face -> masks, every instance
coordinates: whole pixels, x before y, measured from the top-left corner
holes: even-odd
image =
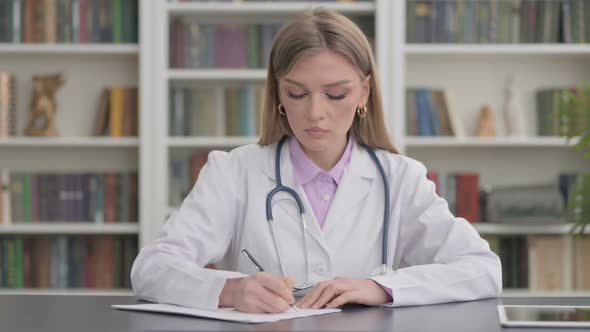
[[[279,99],[285,110],[290,127],[305,150],[312,152],[321,152],[330,149],[340,149],[345,146],[347,139],[347,133],[351,126],[354,119],[357,107],[362,107],[366,105],[370,90],[369,77],[363,77],[362,73],[344,56],[329,50],[302,57],[294,66],[291,71],[279,80]]]

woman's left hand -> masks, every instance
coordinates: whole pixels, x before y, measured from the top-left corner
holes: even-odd
[[[392,298],[385,290],[385,289],[376,282],[370,279],[336,278],[335,279],[319,282],[311,291],[295,304],[299,308],[319,309],[324,307],[329,308],[334,308],[339,307],[347,303],[355,303],[373,306],[380,305],[391,302]]]

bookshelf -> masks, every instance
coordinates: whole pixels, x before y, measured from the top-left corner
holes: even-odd
[[[95,242],[92,250],[99,250],[101,239],[116,239],[130,253],[137,250],[147,239],[145,235],[148,197],[141,191],[150,187],[142,184],[149,177],[141,163],[149,164],[145,156],[149,150],[149,143],[142,140],[147,136],[141,133],[149,128],[148,107],[139,107],[139,132],[137,136],[121,137],[93,136],[92,132],[100,94],[103,88],[113,86],[138,86],[140,102],[145,99],[141,80],[146,77],[145,60],[150,58],[145,51],[150,43],[127,42],[129,30],[125,31],[124,40],[108,41],[94,39],[93,29],[104,29],[101,33],[116,34],[120,23],[127,27],[129,23],[114,18],[111,27],[106,26],[88,25],[85,37],[77,35],[76,31],[78,22],[59,23],[55,33],[60,39],[60,24],[75,32],[69,36],[75,41],[24,42],[27,29],[22,21],[22,40],[0,43],[0,70],[10,72],[16,76],[16,136],[0,137],[0,170],[16,173],[29,174],[33,177],[43,174],[54,174],[58,176],[76,174],[137,173],[137,216],[133,220],[121,219],[103,223],[62,220],[26,222],[10,215],[0,223],[0,238],[4,250],[10,246],[3,243],[20,239],[23,243],[49,241],[49,251],[55,250],[52,243],[55,239],[66,239],[68,247],[68,257],[63,258],[63,250],[51,257],[51,272],[56,259],[70,269],[80,269],[86,262],[71,260],[72,250],[82,248],[73,246],[73,240]],[[59,137],[33,137],[23,136],[29,117],[32,90],[31,79],[34,74],[49,74],[63,71],[66,81],[56,95],[57,106],[56,125]],[[98,258],[96,280],[92,280],[91,287],[76,275],[76,283],[51,283],[47,286],[25,286],[12,286],[0,283],[0,294],[42,294],[107,295],[130,294],[130,288],[122,288],[115,282],[110,285],[100,284],[98,279],[112,271],[105,264],[111,264]],[[137,0],[139,7],[136,18],[149,11],[149,1]],[[61,16],[52,17],[44,11],[45,27],[51,25],[50,20],[58,20]],[[14,263],[15,259],[7,259],[6,255],[0,260],[1,264]],[[142,39],[147,40],[141,24],[137,29]],[[31,6],[51,6],[51,2],[40,4],[31,2]],[[78,17],[88,19],[92,12],[89,6],[89,12]],[[26,254],[23,246],[23,255],[37,255],[37,249]],[[114,251],[95,251],[101,253],[117,255]],[[125,273],[113,272],[113,278],[117,278]],[[6,203],[6,197],[11,195],[4,193],[0,198]],[[87,1],[91,7],[99,3],[95,1]],[[4,278],[12,272],[3,269]],[[127,2],[121,6],[128,6],[133,2]],[[81,13],[67,12],[74,16]],[[77,218],[69,214],[70,220]],[[28,13],[23,9],[23,17]]]
[[[264,81],[266,77],[266,71],[259,69],[171,69],[167,71],[167,76],[168,80],[177,81],[224,81],[222,82],[233,81],[237,82],[242,81]]]
[[[405,38],[415,32],[410,16],[415,0],[395,1],[392,9],[404,20],[402,38],[397,40],[392,47],[392,58],[396,59],[392,74],[399,73],[393,86],[392,110],[406,110],[406,88],[427,87],[452,91],[453,104],[467,133],[466,137],[424,136],[412,136],[405,134],[396,142],[404,153],[425,163],[428,169],[444,173],[470,171],[479,173],[479,186],[491,187],[556,183],[558,174],[569,172],[588,172],[590,165],[573,147],[577,140],[568,141],[560,137],[537,136],[535,92],[540,89],[555,87],[571,87],[590,80],[590,44],[586,43],[524,42],[505,42],[493,41],[480,43],[414,42]],[[574,280],[580,277],[573,267],[582,263],[576,253],[575,241],[569,233],[571,226],[563,224],[546,225],[475,222],[474,226],[484,238],[498,240],[507,237],[525,237],[524,254],[520,250],[517,254],[529,256],[518,263],[527,266],[528,287],[512,286],[503,290],[504,296],[573,296],[582,294],[589,290],[576,288]],[[515,97],[518,99],[525,125],[523,137],[508,137],[502,112],[505,82],[510,73],[516,81]],[[535,240],[540,238],[550,241],[554,239],[566,249],[558,253],[556,269],[560,275],[560,287],[550,290],[544,289],[537,268],[540,258],[547,254],[548,261],[557,258],[535,246]],[[478,112],[484,104],[489,105],[494,113],[498,137],[473,137]],[[406,133],[406,112],[395,112],[396,130]],[[479,10],[493,9],[492,1],[482,1],[472,5]],[[439,3],[433,3],[428,12],[439,14]],[[512,265],[514,260],[505,261],[506,257],[501,256],[504,265]],[[437,18],[428,18],[433,25],[439,25]],[[540,8],[546,9],[542,1],[535,1]],[[501,7],[504,1],[493,1]],[[460,30],[455,30],[459,35],[454,37],[461,39]],[[479,16],[491,13],[479,11]],[[497,32],[503,27],[496,26]]]
[[[168,138],[168,146],[176,148],[230,148],[243,145],[249,144],[256,143],[259,137],[174,137],[172,138]]]
[[[135,138],[121,138],[99,137],[68,137],[48,138],[26,137],[10,137],[0,140],[0,147],[50,147],[73,148],[77,147],[96,148],[100,147],[107,148],[137,148],[139,145],[139,139]]]
[[[64,55],[71,55],[102,56],[109,55],[132,56],[137,56],[139,53],[138,45],[130,44],[50,44],[38,43],[34,44],[0,43],[0,53],[5,54],[30,55],[30,54],[47,55],[51,54]]]
[[[514,148],[531,148],[536,147],[543,148],[547,148],[551,147],[561,149],[567,149],[572,147],[578,141],[574,139],[568,141],[567,139],[558,137],[497,137],[493,138],[477,137],[464,137],[460,138],[454,137],[419,137],[407,136],[405,139],[405,147],[446,147],[450,148],[475,147],[491,147]]]
[[[406,44],[403,48],[405,54],[410,55],[442,55],[447,54],[456,56],[459,55],[532,55],[536,57],[546,55],[586,55],[590,54],[590,46],[586,45],[566,44],[543,44],[539,45],[509,44],[477,45],[429,44]]]
[[[150,215],[154,216],[146,233],[157,234],[164,220],[177,207],[168,198],[171,182],[171,160],[175,158],[189,158],[194,153],[202,153],[212,149],[227,150],[257,141],[256,136],[169,136],[170,88],[175,87],[191,87],[264,83],[266,72],[261,68],[178,68],[170,66],[170,23],[177,18],[194,19],[209,23],[262,22],[287,19],[299,11],[315,6],[330,8],[350,16],[372,16],[375,35],[374,43],[386,110],[385,119],[395,145],[404,153],[421,161],[431,170],[442,172],[472,171],[479,173],[479,184],[484,186],[526,185],[556,181],[559,172],[580,172],[590,170],[589,164],[572,147],[577,140],[568,141],[560,137],[541,137],[536,134],[535,91],[542,88],[574,85],[590,79],[590,44],[545,42],[541,43],[411,43],[406,40],[406,17],[408,0],[396,1],[380,0],[348,3],[330,2],[252,2],[211,3],[162,1],[156,1],[151,8],[155,14],[153,48],[159,51],[153,53],[149,102],[157,109],[166,111],[153,113],[152,161],[150,172],[154,175],[151,187],[165,189],[152,191]],[[435,137],[411,136],[406,134],[406,88],[421,86],[449,89],[455,91],[454,102],[467,133],[466,137]],[[508,73],[513,73],[517,87],[516,93],[526,124],[523,137],[507,137],[502,117],[496,117],[497,137],[484,138],[472,136],[477,114],[483,103],[490,105],[495,114],[501,115],[505,80]],[[561,239],[571,246],[572,242],[568,225],[517,225],[501,223],[477,222],[473,225],[482,236],[523,236],[527,237],[552,236]],[[513,288],[505,289],[505,296],[544,295],[574,296],[588,290],[574,290],[572,282],[567,282],[563,289],[553,290]],[[575,262],[573,257],[567,255],[563,273],[566,277],[573,278],[571,268]],[[216,111],[225,106],[218,104]]]
[[[170,88],[179,86],[228,85],[263,84],[266,77],[266,70],[261,68],[178,68],[169,66],[170,60],[170,24],[175,18],[192,19],[207,23],[229,23],[270,22],[285,21],[299,12],[306,9],[319,6],[332,9],[352,17],[370,17],[374,24],[376,57],[384,59],[388,57],[390,44],[388,27],[390,2],[382,0],[372,1],[340,2],[336,1],[315,2],[299,1],[269,3],[265,2],[204,3],[192,2],[157,1],[154,10],[158,13],[155,26],[160,27],[156,33],[156,49],[161,50],[155,54],[155,92],[153,102],[156,107],[168,111],[159,113],[154,120],[155,130],[155,153],[154,174],[160,174],[155,177],[154,187],[166,189],[157,191],[154,196],[153,213],[157,220],[150,233],[154,234],[159,231],[163,220],[177,207],[169,204],[170,175],[171,170],[170,161],[175,158],[188,158],[192,154],[214,149],[228,150],[241,145],[257,142],[257,136],[194,136],[178,137],[169,135],[169,108]],[[381,75],[384,87],[388,85],[386,66],[381,66]]]
[[[53,222],[50,224],[29,224],[17,223],[0,227],[0,234],[54,234],[79,234],[83,235],[106,234],[127,234],[136,235],[139,231],[139,226],[137,223],[125,222],[114,224],[106,224],[100,225],[84,223],[61,222]]]
[[[169,14],[176,15],[194,14],[201,15],[227,15],[229,14],[241,17],[247,15],[252,15],[256,16],[265,15],[288,15],[296,13],[314,6],[320,6],[328,9],[335,10],[343,14],[373,14],[376,8],[376,4],[370,1],[362,2],[340,3],[332,1],[316,1],[312,3],[304,1],[295,2],[273,3],[270,7],[268,3],[261,2],[243,3],[200,3],[196,2],[190,3],[179,3],[171,2],[167,4],[166,9]]]
[[[501,118],[497,118],[499,137],[490,138],[468,137],[421,137],[405,135],[405,87],[422,86],[447,88],[456,92],[455,102],[466,128],[473,128],[477,111],[485,101],[495,113],[501,111],[504,80],[507,73],[514,73],[522,108],[527,124],[535,123],[534,91],[539,88],[570,85],[590,80],[590,44],[556,43],[433,44],[406,42],[406,1],[378,0],[346,3],[334,2],[256,2],[210,3],[139,0],[139,36],[142,43],[32,44],[0,43],[0,65],[19,75],[17,128],[20,135],[27,119],[30,97],[30,78],[33,74],[64,70],[68,82],[58,93],[59,112],[58,119],[59,138],[12,137],[0,139],[0,169],[16,169],[20,171],[70,172],[87,171],[139,171],[139,224],[126,219],[114,224],[98,224],[63,222],[31,224],[0,224],[0,236],[82,236],[115,235],[138,236],[140,247],[158,234],[165,219],[176,207],[169,203],[170,161],[176,157],[188,158],[191,154],[214,149],[226,150],[257,141],[256,136],[169,136],[169,93],[171,87],[263,84],[267,73],[262,68],[172,68],[169,64],[169,33],[171,20],[178,17],[194,18],[208,23],[223,22],[267,22],[287,19],[299,11],[316,6],[333,9],[350,16],[373,17],[375,37],[374,43],[384,97],[387,124],[395,145],[404,153],[425,163],[428,168],[440,172],[477,171],[481,184],[495,186],[546,182],[562,171],[575,172],[588,171],[590,167],[572,148],[573,143],[559,137],[537,137],[534,125],[527,126],[525,137],[505,137]],[[89,136],[96,106],[97,91],[107,84],[139,85],[140,120],[138,137],[111,138]],[[516,225],[480,222],[473,225],[484,236],[530,236],[553,235],[570,242],[567,225]],[[129,294],[127,289],[0,289],[0,293],[71,294]],[[568,296],[586,293],[569,287],[553,291],[514,288],[505,290],[505,296],[536,295],[553,295]]]

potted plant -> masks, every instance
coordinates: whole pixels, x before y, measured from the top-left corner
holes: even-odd
[[[569,144],[574,138],[578,140],[574,147],[581,152],[585,160],[590,158],[590,84],[585,84],[575,89],[567,90],[562,91],[560,95],[559,120],[559,134],[567,138]],[[569,193],[565,217],[573,224],[571,232],[577,234],[583,234],[586,230],[590,231],[590,195],[590,172],[585,172],[578,175],[572,189]]]

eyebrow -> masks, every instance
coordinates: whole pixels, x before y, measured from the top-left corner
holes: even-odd
[[[339,81],[323,85],[325,86],[323,87],[331,87],[346,84],[351,83],[351,80],[341,80]],[[302,83],[286,78],[285,77],[284,81],[294,84],[303,88],[306,88],[306,86]]]

